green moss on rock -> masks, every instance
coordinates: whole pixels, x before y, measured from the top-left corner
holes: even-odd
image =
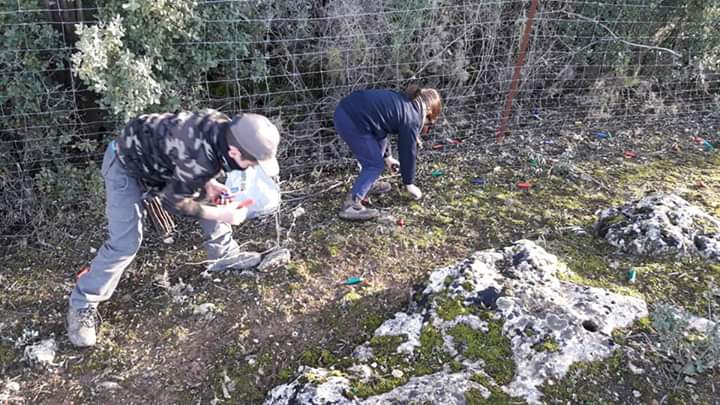
[[[514,375],[516,366],[512,358],[512,351],[509,340],[502,335],[502,322],[491,320],[488,324],[489,331],[486,333],[472,328],[463,324],[459,324],[448,331],[458,346],[459,351],[467,358],[474,360],[483,360],[485,372],[494,378],[499,385],[503,385],[509,383],[512,379]]]

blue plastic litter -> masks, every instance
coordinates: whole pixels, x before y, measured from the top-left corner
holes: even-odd
[[[595,134],[596,138],[601,140],[604,139],[608,139],[612,137],[611,133],[607,131],[596,131]]]

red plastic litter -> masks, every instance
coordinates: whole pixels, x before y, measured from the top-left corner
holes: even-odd
[[[397,223],[398,226],[404,226],[405,224],[405,220],[402,218],[398,218],[396,223]]]
[[[526,190],[531,188],[532,186],[530,183],[526,182],[521,182],[517,184],[517,187],[520,189]]]
[[[79,279],[90,271],[90,266],[86,265],[85,265],[75,274],[76,280],[80,280]]]
[[[450,143],[454,145],[460,144],[462,141],[458,139],[450,139]]]
[[[248,207],[254,204],[254,200],[252,199],[246,199],[240,203],[237,207],[237,209]]]
[[[695,187],[699,189],[703,188],[707,187],[706,186],[703,181],[698,181],[695,185]]]
[[[624,152],[624,157],[630,159],[637,157],[637,154],[634,152],[629,150]]]
[[[443,149],[444,145],[440,144],[434,144],[432,147],[432,149],[437,150]]]
[[[705,140],[705,139],[701,137],[693,136],[692,139],[693,143],[698,144],[702,144]]]

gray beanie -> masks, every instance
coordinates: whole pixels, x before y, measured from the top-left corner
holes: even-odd
[[[232,122],[230,126],[231,135],[228,140],[229,144],[241,148],[250,154],[253,159],[257,160],[259,165],[265,172],[269,176],[277,176],[279,173],[279,165],[276,158],[277,151],[280,138],[279,133],[275,125],[271,123],[269,119],[261,115],[250,113],[244,113],[237,116]]]

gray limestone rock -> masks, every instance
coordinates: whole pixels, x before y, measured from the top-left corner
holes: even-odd
[[[640,255],[671,254],[686,256],[695,255],[720,263],[720,220],[706,213],[700,208],[689,203],[677,195],[656,193],[618,207],[611,208],[600,212],[594,228],[597,235],[605,239],[612,245],[627,253]]]
[[[57,345],[54,338],[46,339],[36,344],[25,347],[24,354],[25,360],[32,365],[43,366],[45,367],[54,365],[55,354],[57,349]]]
[[[355,365],[345,370],[306,369],[293,382],[274,388],[264,404],[377,404],[400,403],[409,397],[420,403],[447,404],[464,404],[468,389],[488,399],[493,391],[524,399],[530,403],[542,403],[542,394],[538,388],[548,379],[561,379],[574,362],[598,360],[609,356],[616,348],[611,335],[614,329],[630,326],[634,320],[648,315],[646,305],[641,299],[619,295],[602,289],[577,285],[557,278],[560,272],[570,272],[558,259],[531,241],[519,241],[502,251],[490,250],[476,253],[471,257],[453,266],[439,269],[430,274],[427,285],[415,294],[407,311],[398,313],[375,330],[375,336],[400,336],[405,339],[396,349],[396,354],[410,363],[420,355],[423,328],[432,326],[441,337],[433,351],[453,360],[452,368],[447,360],[433,368],[426,375],[413,375],[411,365],[404,368],[402,364],[384,366],[381,359],[375,359],[370,342],[357,347],[352,358]],[[482,358],[471,357],[455,338],[458,328],[474,331],[472,336],[482,336],[498,329],[501,324],[501,334],[512,354],[498,361],[514,362],[514,374],[498,384]],[[401,383],[388,392],[363,398],[354,396],[354,385],[384,377],[397,378]]]
[[[262,260],[262,262],[258,265],[257,270],[261,272],[267,272],[275,269],[290,262],[291,258],[291,253],[289,249],[282,248],[271,252],[266,255]]]

